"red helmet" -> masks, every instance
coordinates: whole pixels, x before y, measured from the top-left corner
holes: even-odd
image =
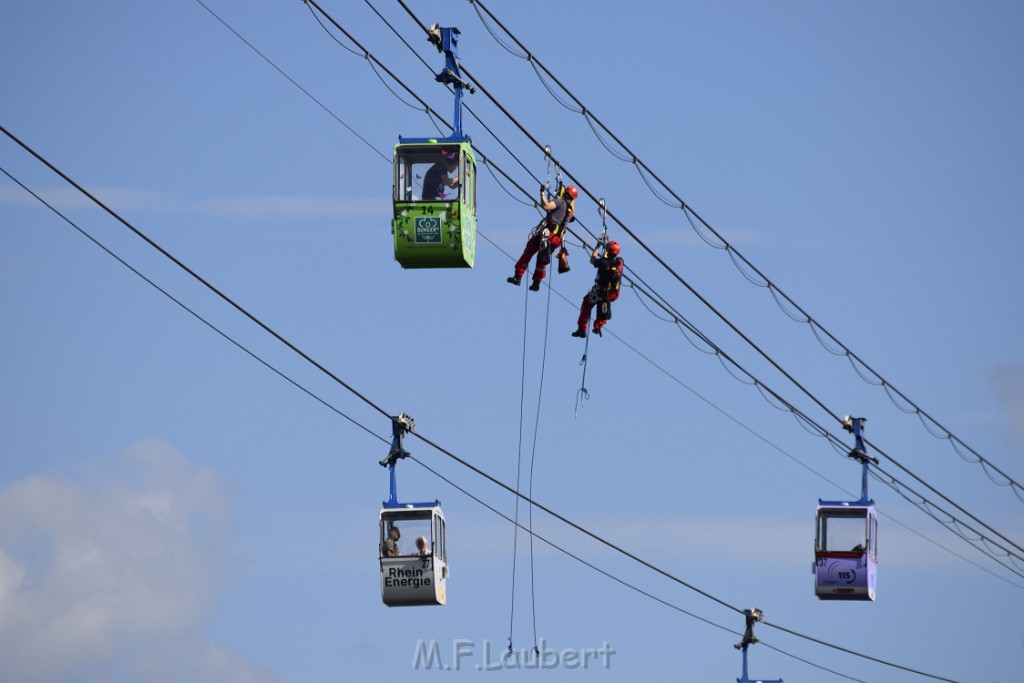
[[[612,241],[607,244],[607,252],[614,256],[618,256],[620,252],[620,246],[616,241]]]
[[[570,185],[565,188],[565,194],[569,195],[574,201],[578,196],[578,189],[574,186]]]

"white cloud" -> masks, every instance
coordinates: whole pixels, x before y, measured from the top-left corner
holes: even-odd
[[[139,442],[111,462],[94,466],[94,474],[113,473],[100,482],[84,482],[40,476],[29,477],[0,489],[0,653],[0,680],[37,681],[108,680],[270,681],[274,677],[207,638],[201,630],[211,609],[212,589],[223,568],[217,546],[229,529],[230,506],[212,470],[193,465],[166,443],[155,439]]]
[[[252,219],[290,217],[313,217],[354,218],[390,216],[391,206],[387,198],[368,198],[356,199],[328,196],[306,195],[260,195],[221,197],[203,200],[194,200],[169,193],[155,192],[119,187],[95,187],[86,189],[95,197],[116,212],[121,213],[130,210],[152,210],[177,213],[186,212]],[[31,188],[44,199],[58,209],[93,207],[95,203],[72,186]],[[0,185],[0,205],[35,205],[37,200],[21,188],[13,185]]]
[[[198,203],[193,208],[199,211],[220,215],[249,218],[282,217],[367,217],[390,216],[390,201],[383,199],[348,199],[332,197],[289,195],[256,195],[213,199]]]
[[[143,191],[129,188],[107,187],[91,187],[86,190],[115,211],[131,209],[165,209],[175,206],[176,201],[173,195],[165,193]],[[27,183],[25,184],[50,204],[59,209],[90,207],[97,206],[94,202],[71,185],[40,187]],[[0,205],[34,205],[39,201],[20,187],[12,185],[0,185]]]

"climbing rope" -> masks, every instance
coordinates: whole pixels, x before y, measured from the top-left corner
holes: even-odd
[[[525,396],[525,384],[527,337],[528,303],[528,290],[524,293],[527,295],[524,306],[523,327],[523,348],[521,366],[521,385],[519,431],[519,437],[517,459],[516,492],[521,490],[521,471],[523,431]],[[519,496],[516,496],[514,512],[514,522],[513,526],[514,532],[511,591],[510,622],[508,640],[508,651],[513,652],[513,642],[512,638],[514,622],[517,560],[519,524]]]
[[[528,485],[528,499],[533,499],[533,482],[540,423],[542,412],[542,402],[549,330],[551,303],[551,289],[549,285],[545,317],[545,321],[539,384],[529,467]],[[524,293],[526,300],[524,306],[520,409],[519,442],[517,462],[516,490],[521,491],[521,484],[526,370],[527,358],[529,289]],[[536,596],[535,585],[533,529],[533,507],[531,503],[528,510],[527,530],[529,547],[530,586],[534,653],[539,657],[537,633]],[[508,647],[509,652],[513,651],[516,574],[519,523],[518,525],[519,504],[518,496],[515,507],[515,525],[513,552],[513,569]]]
[[[541,362],[540,379],[538,389],[536,413],[530,463],[528,486],[529,496],[532,502],[533,496],[533,484],[535,459],[541,414],[543,390],[549,332],[552,289],[549,283],[545,319],[544,338]],[[539,657],[540,652],[538,648],[534,570],[534,561],[533,504],[531,503],[529,509],[528,526],[529,530],[530,552],[531,603],[532,607],[534,647],[534,653]]]
[[[582,406],[583,401],[589,400],[590,396],[585,386],[585,382],[588,357],[588,352],[590,336],[588,332],[586,339],[584,353],[579,363],[583,368],[583,376],[580,389],[578,390],[576,398],[576,403],[574,411],[574,418],[578,417],[579,410]]]
[[[579,364],[583,367],[583,376],[580,388],[577,393],[574,414],[574,418],[578,416],[579,411],[584,401],[589,400],[590,396],[585,384],[586,372],[587,368],[590,333],[588,332],[586,337],[585,350]],[[607,243],[607,226],[606,221],[607,211],[605,199],[601,198],[598,203],[599,214],[601,218],[602,226],[602,234],[598,241],[598,246],[602,243]],[[590,324],[588,319],[587,326],[589,328]]]

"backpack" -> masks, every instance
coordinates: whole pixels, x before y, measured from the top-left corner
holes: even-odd
[[[617,264],[614,268],[610,270],[610,278],[605,286],[603,294],[606,300],[610,302],[617,300],[620,292],[621,279],[624,265],[624,260],[620,257],[616,257]]]

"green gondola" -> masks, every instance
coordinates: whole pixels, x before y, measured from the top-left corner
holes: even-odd
[[[474,267],[476,241],[476,169],[472,146],[468,141],[459,142],[449,139],[400,139],[394,150],[394,166],[393,227],[395,259],[405,268],[449,268]]]
[[[446,57],[446,66],[435,79],[455,88],[455,115],[452,135],[445,138],[401,138],[394,149],[393,206],[392,228],[395,260],[404,268],[470,268],[474,266],[476,239],[476,172],[475,157],[470,139],[463,134],[461,124],[461,104],[463,88],[473,93],[476,89],[461,79],[457,58],[458,28],[430,27],[429,38]]]

